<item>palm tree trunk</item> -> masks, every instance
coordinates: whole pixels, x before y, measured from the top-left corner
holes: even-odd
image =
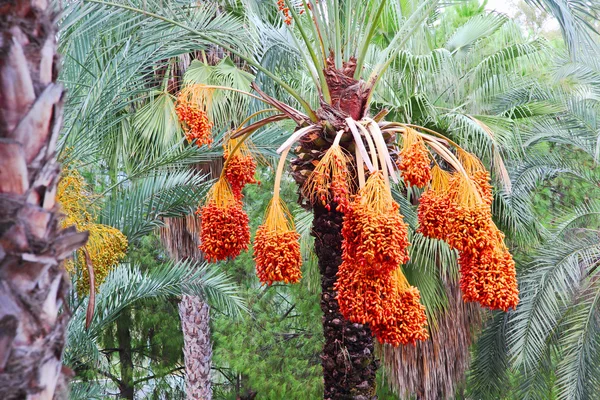
[[[212,362],[212,346],[210,332],[210,307],[203,299],[197,296],[183,295],[179,305],[179,312],[184,340],[184,346],[183,350],[186,375],[186,399],[191,400],[212,400],[211,370]],[[161,240],[171,257],[177,260],[190,259],[202,261],[203,257],[198,247],[198,241],[200,229],[199,220],[196,216],[190,215],[184,218],[169,218],[165,220],[165,226],[161,228]],[[210,174],[213,178],[218,176],[222,168],[222,159],[216,159],[211,161],[197,165],[196,168],[204,174]]]
[[[210,338],[210,307],[199,296],[183,295],[179,304],[179,312],[184,340],[184,345],[183,349],[186,375],[186,398],[190,400],[197,399],[210,400],[212,396],[212,389],[210,377],[212,356],[212,344]],[[165,225],[161,230],[161,239],[171,257],[178,260],[187,259],[202,260],[202,255],[198,248],[199,226],[198,219],[193,214],[184,218],[170,218],[165,220]]]
[[[60,168],[56,161],[56,143],[62,120],[63,87],[55,82],[57,74],[57,64],[54,22],[46,0],[19,0],[10,2],[0,2],[1,23],[0,28],[0,397],[4,399],[53,399],[62,374],[61,360],[69,314],[64,301],[70,283],[62,266],[62,261],[87,241],[87,232],[79,233],[73,228],[61,230],[58,225],[59,215],[55,195]]]
[[[183,296],[179,305],[179,310],[184,336],[184,353],[186,372],[186,395],[187,399],[203,399],[210,400],[212,396],[211,374],[212,356],[212,346],[210,334],[210,306],[198,296]]]
[[[347,399],[364,400],[371,400],[376,399],[376,373],[379,362],[375,359],[373,337],[368,326],[349,322],[341,315],[333,286],[337,279],[336,275],[342,260],[342,237],[341,233],[343,214],[336,211],[328,211],[320,205],[316,205],[314,210],[313,233],[315,237],[315,250],[318,260],[322,283],[321,306],[323,313],[323,328],[325,340],[322,355],[322,364],[324,375],[324,399],[329,400]]]

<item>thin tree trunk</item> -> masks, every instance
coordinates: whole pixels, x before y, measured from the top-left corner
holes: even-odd
[[[183,295],[179,307],[179,312],[184,340],[184,346],[183,350],[186,375],[186,399],[191,400],[212,400],[211,370],[212,364],[212,346],[210,332],[210,307],[203,299],[197,296]],[[186,259],[203,260],[202,252],[198,249],[198,241],[200,229],[199,220],[195,215],[190,215],[184,218],[169,218],[165,220],[165,226],[161,228],[161,240],[171,257],[177,260],[182,260]],[[222,159],[216,159],[209,162],[203,163],[196,166],[200,173],[209,174],[214,178],[218,176],[222,168]]]
[[[210,400],[212,396],[211,374],[212,356],[212,346],[210,334],[210,306],[198,296],[183,296],[179,305],[179,310],[184,336],[184,349],[183,347],[186,371],[186,395],[188,400],[195,399]]]
[[[329,400],[347,399],[364,400],[371,400],[376,399],[376,373],[379,362],[375,359],[373,337],[368,326],[349,322],[341,315],[333,286],[337,279],[336,275],[341,261],[342,250],[341,246],[342,240],[341,230],[343,218],[341,213],[334,211],[327,211],[321,205],[316,205],[314,210],[313,233],[315,237],[315,248],[322,280],[321,308],[324,314],[323,319],[323,328],[325,340],[322,355],[322,362],[324,377],[324,399]]]
[[[191,400],[201,399],[208,400],[212,399],[212,389],[210,377],[212,356],[212,346],[210,338],[210,307],[198,296],[183,295],[179,304],[179,311],[184,341],[183,349],[186,377],[186,399]],[[188,259],[201,260],[202,256],[198,248],[199,226],[198,219],[193,214],[184,218],[170,218],[165,221],[165,225],[161,230],[161,239],[171,257],[178,260]]]
[[[77,233],[73,227],[61,231],[58,225],[58,208],[55,202],[55,194],[60,168],[56,161],[55,147],[62,120],[63,87],[56,83],[57,65],[54,22],[46,0],[0,1],[0,135],[0,399],[51,399],[58,395],[56,390],[61,375],[61,360],[69,314],[63,303],[69,286],[69,281],[61,264],[74,250],[85,244],[88,233]]]
[[[120,398],[131,400],[134,400],[134,394],[135,392],[133,376],[132,339],[130,329],[132,323],[129,309],[124,309],[119,315],[116,322],[117,330],[117,339],[119,347],[119,356],[120,376],[121,378],[119,382]]]

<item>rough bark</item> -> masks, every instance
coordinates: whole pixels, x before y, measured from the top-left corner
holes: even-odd
[[[186,398],[190,400],[200,399],[205,400],[210,400],[212,396],[211,374],[212,346],[210,338],[210,307],[198,296],[183,295],[179,304],[179,311],[184,341],[183,352],[184,356],[186,383]],[[161,238],[171,257],[178,260],[189,259],[200,260],[202,256],[198,248],[199,227],[198,220],[195,216],[191,215],[184,218],[170,218],[165,221],[165,225],[161,230]]]
[[[210,333],[210,306],[198,296],[183,296],[179,305],[179,310],[184,336],[184,355],[186,371],[186,395],[187,399],[197,399],[210,400],[212,397],[211,372],[212,356],[212,347]]]
[[[210,334],[210,306],[198,296],[183,295],[179,304],[179,312],[184,340],[184,346],[183,350],[186,375],[186,398],[190,400],[210,400],[212,396],[211,374],[212,358],[212,346]],[[169,218],[165,220],[165,225],[161,229],[161,240],[171,257],[178,260],[189,259],[202,260],[202,254],[198,248],[198,241],[200,228],[198,218],[194,215],[190,215],[184,218]],[[202,172],[217,177],[222,167],[222,160],[220,159],[198,165],[197,169]]]
[[[342,240],[341,230],[343,218],[341,213],[334,211],[328,211],[319,205],[314,208],[313,234],[315,238],[315,250],[318,260],[322,283],[321,306],[323,313],[323,327],[325,342],[321,356],[324,375],[324,399],[336,400],[341,399],[369,400],[376,399],[376,372],[379,364],[374,355],[374,345],[371,331],[368,326],[349,322],[341,315],[333,287],[336,280],[336,276],[341,260],[342,250],[341,246]]]
[[[0,123],[0,397],[4,399],[50,399],[54,397],[61,373],[61,359],[69,314],[63,302],[70,284],[61,262],[87,241],[87,233],[78,233],[74,228],[60,229],[58,225],[59,212],[54,198],[60,169],[56,161],[55,147],[62,120],[63,88],[56,83],[57,63],[54,22],[46,0],[0,1]]]

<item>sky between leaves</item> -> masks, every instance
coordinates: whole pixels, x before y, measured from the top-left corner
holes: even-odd
[[[518,11],[518,0],[488,0],[485,8],[488,10],[492,10],[506,14],[511,17],[514,17]],[[544,23],[543,27],[543,31],[547,32],[552,31],[559,29],[559,23],[554,19],[550,18]]]

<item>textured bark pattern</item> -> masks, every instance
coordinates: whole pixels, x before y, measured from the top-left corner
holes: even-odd
[[[321,308],[324,314],[323,319],[323,326],[325,342],[322,354],[322,363],[324,375],[324,399],[336,400],[341,399],[370,400],[376,399],[376,393],[375,379],[378,362],[375,358],[372,334],[368,326],[349,322],[344,319],[340,312],[333,287],[336,280],[336,276],[341,260],[342,251],[341,247],[342,239],[341,230],[343,214],[333,211],[329,212],[320,206],[314,208],[313,234],[315,238],[315,249],[318,260],[322,282]]]
[[[212,349],[210,334],[210,306],[198,296],[183,296],[179,305],[179,310],[184,336],[184,352],[186,375],[186,393],[187,399],[195,399],[208,400],[212,398],[211,373]]]
[[[412,395],[421,400],[454,399],[456,388],[464,384],[465,372],[469,364],[469,349],[473,339],[473,331],[482,325],[480,307],[474,303],[465,303],[462,299],[462,295],[456,279],[446,281],[446,293],[449,301],[448,308],[438,318],[436,327],[432,327],[430,339],[424,342],[418,342],[416,346],[400,346],[396,348],[386,345],[383,349],[383,357],[387,373],[386,379],[395,391],[403,398],[408,398]]]
[[[210,307],[198,296],[183,296],[179,305],[179,310],[184,340],[184,356],[186,376],[186,396],[188,400],[210,400],[212,396],[211,376],[212,348],[210,333]],[[165,220],[165,224],[161,229],[161,240],[172,258],[179,260],[187,259],[202,260],[202,254],[198,248],[198,242],[200,229],[199,220],[196,215],[190,215],[184,218],[169,218]],[[217,177],[222,169],[222,158],[209,162],[197,165],[198,170],[213,177]]]
[[[0,1],[0,122],[0,399],[53,399],[61,377],[61,359],[69,313],[60,311],[69,286],[69,281],[61,264],[62,260],[86,242],[88,233],[77,233],[74,228],[61,230],[58,225],[58,207],[55,202],[55,194],[59,171],[55,156],[56,143],[62,120],[62,87],[54,82],[57,74],[57,63],[54,25],[46,0]]]
[[[184,340],[184,345],[183,349],[186,375],[186,396],[188,400],[210,400],[212,396],[211,376],[212,346],[210,338],[210,308],[199,296],[190,296],[184,295],[179,304],[179,312]],[[198,240],[200,227],[198,218],[192,214],[184,218],[170,218],[165,220],[165,225],[161,229],[161,240],[172,257],[179,260],[186,259],[192,259],[197,260],[202,259],[202,255],[198,248]]]

